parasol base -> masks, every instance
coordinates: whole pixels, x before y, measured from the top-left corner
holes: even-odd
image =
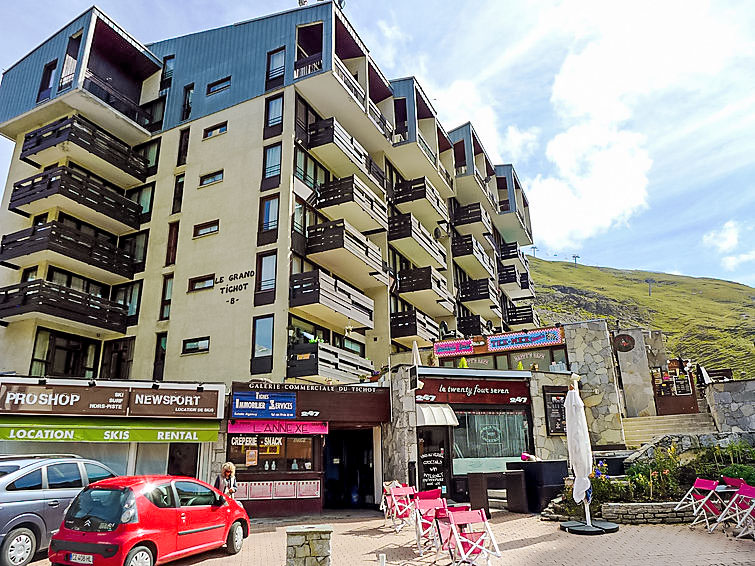
[[[616,532],[619,527],[617,524],[609,522],[596,520],[590,525],[580,521],[568,521],[560,523],[560,529],[571,534],[586,535],[598,535]]]

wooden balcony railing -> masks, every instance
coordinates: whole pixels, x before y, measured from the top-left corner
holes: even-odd
[[[451,295],[445,278],[436,269],[431,266],[426,267],[400,270],[398,274],[398,293],[407,293],[421,291],[432,291],[441,299],[450,299]]]
[[[459,284],[459,300],[462,302],[467,302],[483,300],[487,300],[493,303],[498,303],[500,300],[500,293],[493,279],[477,279],[464,281]]]
[[[355,78],[351,74],[343,62],[334,54],[333,57],[333,71],[334,73],[351,93],[354,98],[364,110],[365,105],[366,95],[365,91]]]
[[[446,251],[434,238],[430,233],[411,213],[395,215],[389,218],[388,237],[388,242],[410,238],[416,241],[427,253],[431,257],[441,266],[445,266],[447,263]],[[417,258],[413,261],[419,261]]]
[[[379,247],[342,219],[334,221],[322,223],[307,227],[307,237],[306,254],[313,254],[332,250],[343,249],[359,258],[376,272],[383,272],[382,254]]]
[[[372,328],[374,327],[374,301],[354,287],[340,280],[336,280],[320,270],[296,274],[291,276],[290,283],[289,306],[294,307],[315,304],[323,305],[352,321],[354,326]]]
[[[420,147],[432,164],[436,166],[437,160],[437,156],[428,143],[417,129],[417,141]]]
[[[152,118],[151,114],[137,103],[112,87],[112,85],[102,78],[87,69],[83,85],[83,88],[113,108],[133,121],[141,125],[152,123]]]
[[[297,60],[294,65],[294,78],[296,79],[304,77],[323,69],[322,53],[317,53],[310,56]]]
[[[509,260],[518,259],[526,268],[528,265],[528,260],[526,256],[520,248],[517,242],[512,242],[510,243],[503,243],[498,248],[499,257],[503,260]]]
[[[477,336],[487,334],[492,330],[492,323],[490,323],[478,315],[457,317],[457,331],[464,336]]]
[[[104,298],[98,297],[50,282],[41,279],[0,288],[0,320],[28,313],[35,313],[45,314],[125,334],[126,327],[127,310],[125,306]]]
[[[492,275],[494,272],[494,267],[493,260],[487,254],[484,248],[476,238],[470,234],[466,235],[458,236],[452,239],[452,253],[453,257],[461,257],[471,255]]]
[[[394,203],[397,205],[419,200],[424,199],[438,214],[442,219],[449,219],[448,208],[438,191],[426,177],[421,177],[415,179],[398,182],[394,189]]]
[[[133,257],[126,251],[117,247],[103,238],[95,237],[57,221],[53,221],[3,236],[0,246],[0,261],[6,261],[46,250],[51,251],[118,275],[131,279],[135,270]]]
[[[508,325],[511,326],[526,324],[533,324],[535,320],[534,306],[529,305],[519,307],[513,306],[507,306],[505,310],[505,320]]]
[[[318,376],[345,382],[356,382],[362,377],[371,377],[374,368],[371,361],[353,352],[322,342],[288,345],[287,375],[288,378]]]
[[[485,233],[493,233],[493,227],[491,219],[489,215],[485,210],[480,203],[473,203],[469,205],[456,208],[452,215],[452,225],[456,227],[476,223],[482,223]]]
[[[356,203],[366,212],[373,216],[383,227],[387,226],[388,221],[387,204],[382,200],[356,176],[352,175],[338,180],[332,181],[319,186],[316,193],[315,207],[322,209],[350,202]]]
[[[392,140],[394,131],[393,127],[385,116],[380,111],[373,101],[368,100],[368,114],[369,116],[388,141]]]
[[[128,199],[95,176],[88,175],[81,170],[63,166],[50,169],[15,183],[10,198],[9,209],[15,211],[27,204],[59,194],[106,216],[133,228],[139,228],[141,209],[139,204]]]
[[[390,329],[392,338],[412,337],[416,336],[424,340],[433,341],[439,339],[439,325],[430,317],[416,309],[412,309],[404,311],[392,313],[390,319]]]
[[[26,159],[46,149],[67,141],[72,142],[143,182],[146,178],[148,166],[146,158],[136,152],[127,144],[103,129],[78,115],[70,117],[64,118],[26,134],[20,155],[21,159]]]
[[[498,280],[499,284],[518,284],[520,280],[518,271],[515,265],[498,265]]]

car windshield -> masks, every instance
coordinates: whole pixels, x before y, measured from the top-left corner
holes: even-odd
[[[0,477],[1,477],[18,470],[21,467],[17,465],[0,465]]]
[[[111,530],[120,523],[125,504],[129,497],[131,491],[127,489],[112,489],[88,488],[81,492],[71,505],[66,515],[65,522],[67,527],[87,531]]]

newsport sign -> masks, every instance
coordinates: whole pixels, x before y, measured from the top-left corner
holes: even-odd
[[[188,389],[158,389],[99,385],[92,387],[60,385],[43,385],[3,383],[0,386],[0,414],[27,414],[69,416],[144,417],[186,417],[216,419],[221,418],[218,407],[218,390],[199,391]]]

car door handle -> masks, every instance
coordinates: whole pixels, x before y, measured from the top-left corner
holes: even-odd
[[[48,501],[48,506],[55,508],[59,506],[59,501],[57,500],[50,500],[52,501]]]

